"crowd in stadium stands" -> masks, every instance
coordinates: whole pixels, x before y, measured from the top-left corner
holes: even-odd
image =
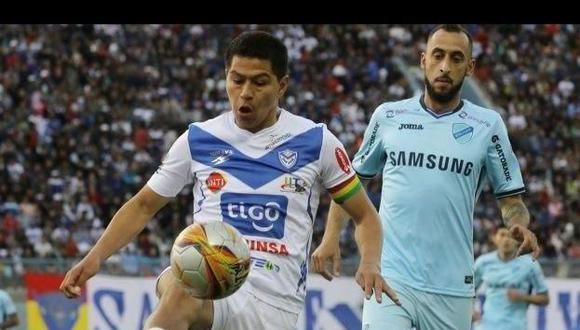
[[[56,258],[80,257],[88,251],[122,203],[143,186],[177,136],[186,130],[189,122],[208,119],[228,110],[223,61],[224,47],[237,32],[257,27],[271,31],[287,45],[290,55],[290,87],[283,105],[286,109],[327,125],[344,143],[351,158],[357,150],[372,111],[382,102],[403,99],[415,94],[409,82],[393,62],[395,56],[415,67],[425,46],[426,33],[432,26],[345,25],[223,26],[186,25],[5,26],[0,31],[0,259],[29,257]],[[580,84],[580,26],[564,25],[485,26],[467,25],[474,37],[474,56],[478,62],[475,76],[506,121],[514,149],[519,159],[528,191],[524,198],[532,216],[532,227],[539,237],[545,258],[580,258],[580,100],[577,88]],[[191,192],[186,187],[118,257],[168,255],[174,237],[192,218]],[[491,250],[490,234],[502,223],[493,194],[486,190],[475,207],[475,256]],[[313,248],[320,241],[330,199],[324,196],[315,226]],[[343,257],[357,254],[352,231],[346,230],[342,241]],[[380,200],[380,177],[369,185],[369,195],[377,207]]]

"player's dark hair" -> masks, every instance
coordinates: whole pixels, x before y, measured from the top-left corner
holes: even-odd
[[[256,58],[264,60],[268,60],[271,64],[272,70],[279,80],[287,74],[288,70],[288,51],[285,45],[278,39],[269,33],[262,31],[250,31],[242,33],[232,40],[225,54],[225,59],[226,69],[230,67],[233,57],[236,56],[251,58]]]
[[[471,54],[473,47],[473,39],[471,35],[468,30],[461,25],[457,24],[442,24],[437,26],[430,31],[428,35],[427,41],[429,41],[435,32],[440,31],[438,30],[443,30],[447,32],[457,33],[461,33],[465,34],[468,38],[469,44],[469,49]]]

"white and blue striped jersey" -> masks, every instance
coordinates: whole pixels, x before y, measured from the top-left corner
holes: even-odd
[[[178,194],[187,183],[193,182],[194,222],[223,220],[237,228],[244,236],[250,247],[253,264],[247,281],[256,289],[254,293],[259,299],[285,310],[298,313],[302,310],[305,293],[305,284],[312,232],[321,193],[341,185],[356,178],[342,144],[323,124],[318,124],[280,109],[278,121],[272,126],[255,133],[241,129],[235,124],[233,114],[228,112],[207,121],[191,124],[186,132],[176,140],[158,170],[147,183],[154,191],[163,196],[172,197]]]

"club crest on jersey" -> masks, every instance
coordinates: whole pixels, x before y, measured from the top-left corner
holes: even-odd
[[[224,163],[229,160],[232,155],[233,155],[233,151],[229,149],[225,149],[227,150],[219,150],[211,152],[210,156],[215,158],[211,161],[212,165],[216,166]]]
[[[452,127],[452,134],[454,138],[458,143],[463,144],[464,144],[470,141],[473,136],[474,130],[474,128],[464,123],[454,123]]]
[[[289,149],[285,149],[287,150],[279,151],[278,153],[278,157],[280,161],[281,164],[288,169],[292,168],[296,163],[297,162],[298,154],[297,152]]]
[[[336,149],[335,147],[335,155],[337,162],[340,167],[346,174],[350,174],[351,167],[350,162],[346,154],[341,148],[337,147]]]
[[[227,182],[225,178],[221,173],[217,172],[212,172],[205,181],[206,185],[211,192],[215,193],[220,190],[225,186]]]

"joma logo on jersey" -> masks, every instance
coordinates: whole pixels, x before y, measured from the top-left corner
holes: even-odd
[[[407,124],[401,123],[398,129],[401,130],[423,130],[423,125],[421,124]]]
[[[288,203],[288,199],[284,196],[253,194],[223,193],[221,196],[221,212],[224,221],[232,225],[240,231],[243,235],[265,237],[269,237],[279,239],[284,237],[285,222]]]

